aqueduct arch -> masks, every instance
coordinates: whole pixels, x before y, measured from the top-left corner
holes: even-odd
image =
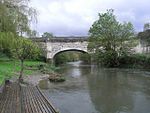
[[[55,53],[54,52],[53,58],[55,58],[55,56],[61,53],[69,51],[75,51],[83,53],[88,53],[88,51],[82,50],[80,49],[68,48],[66,49],[65,49],[58,51]]]
[[[83,52],[88,53],[87,47],[88,45],[87,39],[80,38],[76,38],[75,40],[75,38],[71,39],[69,38],[65,39],[61,38],[56,38],[58,39],[53,39],[49,41],[46,42],[46,48],[47,48],[46,52],[47,50],[46,54],[47,52],[46,57],[48,59],[53,59],[55,55],[61,52],[66,51],[79,51]]]

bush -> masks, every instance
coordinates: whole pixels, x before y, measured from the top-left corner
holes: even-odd
[[[125,67],[140,68],[148,68],[150,65],[150,56],[145,54],[132,54],[134,55],[127,56],[123,56],[119,57],[119,67]]]
[[[137,54],[127,55],[123,55],[119,57],[118,57],[116,53],[112,51],[108,51],[104,53],[102,53],[98,52],[100,53],[94,56],[97,56],[96,61],[97,62],[101,65],[107,67],[116,67],[131,68],[149,68],[150,66],[150,55],[144,54]]]
[[[110,50],[111,51],[107,51],[103,52],[101,51],[95,54],[94,55],[94,59],[96,59],[96,63],[97,62],[101,65],[107,67],[117,67],[118,65],[118,59],[117,52]]]
[[[86,63],[90,63],[91,62],[91,58],[90,54],[86,53],[82,53],[80,56],[80,60],[81,60]]]
[[[42,73],[47,74],[51,73],[57,70],[58,69],[60,68],[53,66],[55,65],[49,64],[41,64],[43,65],[39,65],[38,69],[39,67],[39,71],[40,69]]]

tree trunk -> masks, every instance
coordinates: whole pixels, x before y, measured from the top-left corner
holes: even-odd
[[[24,60],[21,60],[21,68],[20,72],[19,81],[22,82],[23,80],[22,76],[23,76],[24,64]]]

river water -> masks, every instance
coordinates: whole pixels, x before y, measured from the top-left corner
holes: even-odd
[[[66,81],[63,83],[51,83],[47,80],[42,80],[39,84],[40,87],[44,93],[50,100],[53,103],[56,108],[58,108],[61,113],[150,113],[150,72],[142,70],[124,69],[98,68],[95,66],[86,65],[82,64],[79,60],[79,62],[70,62],[60,68],[59,73],[63,74],[66,78]]]

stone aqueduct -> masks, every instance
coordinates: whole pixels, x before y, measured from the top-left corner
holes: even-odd
[[[88,42],[86,37],[57,37],[49,40],[46,38],[32,38],[32,40],[38,42],[38,43],[40,46],[44,51],[44,53],[43,53],[47,60],[48,59],[52,59],[56,56],[55,55],[61,52],[68,51],[79,51],[83,52],[88,53],[87,46],[88,46]]]
[[[88,40],[87,42],[88,38],[86,37],[55,37],[57,38],[53,38],[49,40],[46,38],[32,38],[32,40],[38,42],[38,43],[43,50],[44,50],[43,53],[46,58],[47,59],[51,60],[52,59],[56,56],[55,55],[61,52],[68,51],[79,51],[88,53],[87,47],[88,45]],[[136,50],[135,51],[135,52],[140,53],[142,53],[144,49],[141,45],[140,43],[139,45],[132,49]]]
[[[61,52],[66,51],[71,51],[71,50],[84,52],[88,52],[87,49],[87,44],[88,46],[87,40],[83,39],[54,39],[50,41],[49,40],[46,44],[47,48],[47,58],[49,59],[53,59],[55,55]]]

